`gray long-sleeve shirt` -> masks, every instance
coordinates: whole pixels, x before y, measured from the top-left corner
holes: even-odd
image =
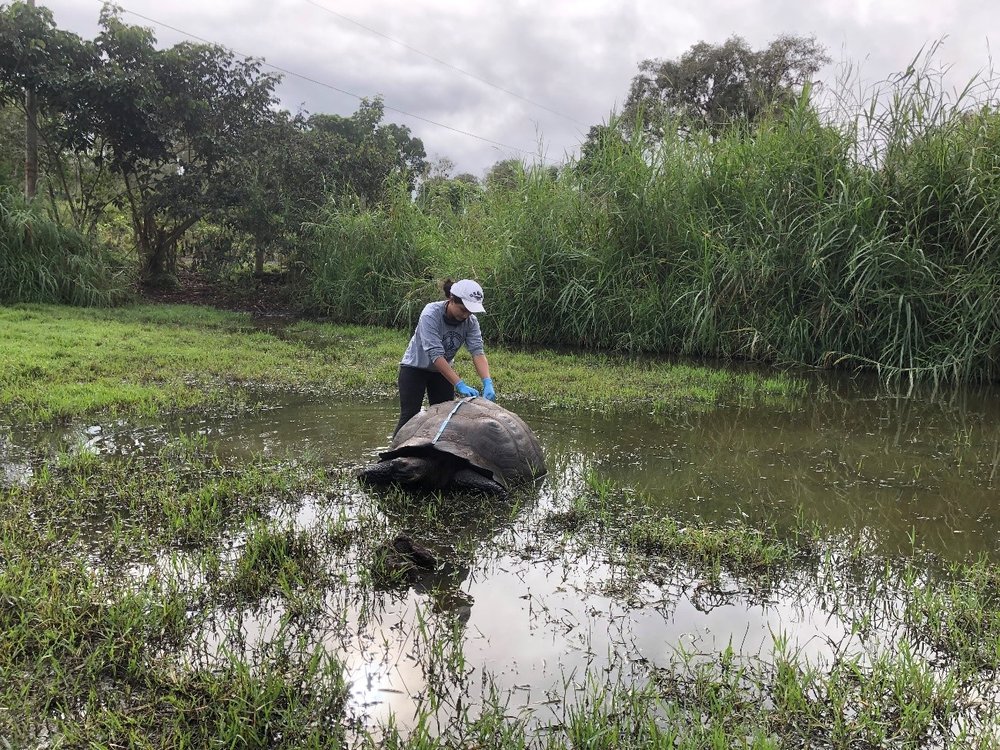
[[[463,343],[472,355],[484,354],[483,341],[480,326],[474,314],[461,323],[451,323],[445,319],[446,300],[427,304],[422,311],[418,323],[400,364],[411,367],[434,370],[434,359],[443,356],[451,364]]]

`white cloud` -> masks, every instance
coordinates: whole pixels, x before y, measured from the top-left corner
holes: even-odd
[[[777,0],[688,0],[669,4],[653,0],[577,0],[573,2],[514,0],[425,0],[418,2],[311,0],[172,0],[126,0],[123,8],[317,81],[287,75],[278,92],[288,109],[351,114],[359,101],[335,88],[363,96],[383,95],[386,105],[452,127],[453,131],[388,109],[386,118],[407,125],[424,142],[430,157],[450,157],[458,170],[481,174],[498,159],[535,154],[541,137],[547,157],[555,162],[577,147],[591,125],[602,122],[623,100],[641,59],[677,57],[700,40],[716,44],[737,33],[758,49],[782,33],[816,36],[838,63],[843,57],[860,64],[863,75],[877,80],[904,69],[924,45],[945,38],[937,56],[958,86],[989,63],[988,39],[1000,39],[1000,9],[979,0]],[[58,25],[91,38],[96,32],[100,1],[38,0],[53,9]],[[127,13],[125,21],[153,26],[161,43],[169,46],[184,35]],[[820,74],[830,84],[836,77],[835,63]]]

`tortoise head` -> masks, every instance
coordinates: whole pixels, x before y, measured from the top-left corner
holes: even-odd
[[[433,462],[419,456],[401,456],[379,462],[363,469],[359,474],[359,479],[366,483],[374,485],[400,484],[406,486],[422,486],[435,475]]]
[[[435,486],[438,482],[437,462],[421,456],[399,456],[384,462],[390,464],[389,472],[394,482],[405,486]]]

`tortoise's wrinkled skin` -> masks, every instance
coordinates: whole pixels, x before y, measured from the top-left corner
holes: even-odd
[[[470,398],[435,405],[416,415],[399,430],[388,450],[381,453],[382,461],[363,470],[358,478],[369,484],[393,484],[416,489],[444,490],[453,488],[477,490],[493,494],[505,494],[515,487],[528,483],[544,475],[546,471],[541,446],[529,427],[516,414],[486,399]]]

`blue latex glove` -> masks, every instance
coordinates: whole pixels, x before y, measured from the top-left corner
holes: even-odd
[[[479,393],[476,389],[472,388],[465,384],[463,380],[459,380],[455,385],[455,389],[462,397],[478,397]]]
[[[496,401],[496,393],[493,384],[492,378],[483,378],[483,397],[494,402]]]

